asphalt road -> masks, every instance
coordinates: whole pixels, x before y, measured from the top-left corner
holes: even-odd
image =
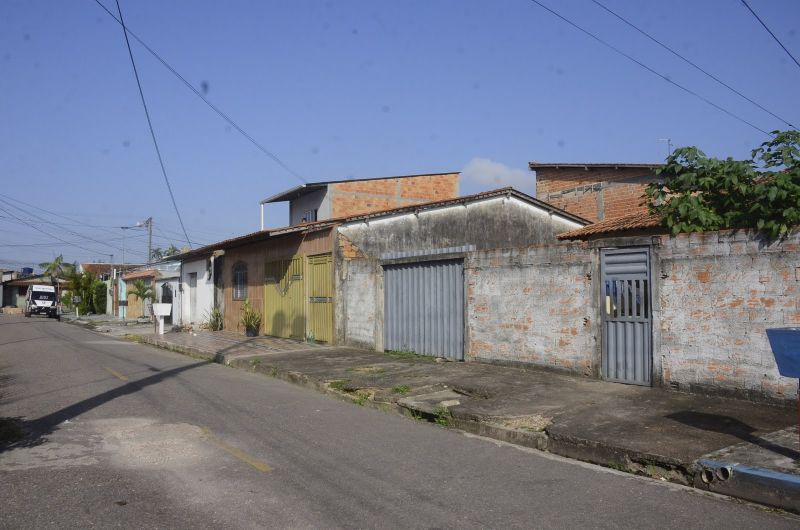
[[[40,434],[19,447],[0,452],[0,528],[99,527],[174,528],[222,527],[239,528],[572,528],[576,527],[697,528],[799,528],[798,518],[661,482],[632,476],[472,436],[346,403],[270,378],[204,362],[141,345],[114,340],[71,325],[50,320],[0,315],[0,417],[20,417],[28,428]]]

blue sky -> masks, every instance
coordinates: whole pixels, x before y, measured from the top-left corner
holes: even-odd
[[[527,161],[661,162],[667,150],[660,138],[670,137],[675,146],[696,145],[712,155],[743,158],[766,136],[680,90],[602,46],[528,0],[480,1],[182,1],[120,0],[127,25],[199,89],[206,83],[207,97],[295,171],[310,181],[467,170],[461,181],[462,194],[510,184],[533,193],[534,181]],[[121,259],[122,226],[154,216],[157,246],[182,245],[179,228],[150,139],[120,26],[91,0],[2,1],[0,11],[0,200],[0,267],[36,263],[61,253],[69,260]],[[176,199],[192,241],[209,242],[258,229],[260,199],[300,182],[228,126],[137,43],[131,43]],[[793,124],[800,122],[797,93],[800,71],[738,0],[660,1],[602,0],[608,6]],[[703,76],[587,0],[541,0],[545,4],[671,78],[768,131],[785,125]],[[800,56],[800,1],[750,0],[751,5],[795,56]],[[146,240],[142,231],[128,230],[125,260],[144,259]],[[277,206],[268,211],[269,226],[286,225],[286,209]]]

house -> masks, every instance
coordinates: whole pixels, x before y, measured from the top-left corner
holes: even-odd
[[[212,245],[184,253],[174,258],[180,260],[178,292],[180,302],[177,322],[173,317],[173,323],[186,326],[198,326],[207,320],[211,311],[222,299],[219,295],[220,288],[216,288],[214,278],[221,278],[221,268],[224,264],[224,253]]]
[[[272,196],[261,201],[261,229],[264,229],[264,208],[266,204],[285,202],[289,202],[289,225],[347,217],[367,212],[389,209],[432,201],[457,197],[459,189],[459,172],[450,173],[426,174],[320,182],[304,184]]]
[[[118,272],[137,268],[142,265],[112,263],[96,262],[88,262],[78,264],[78,271],[84,273],[93,273],[98,279],[106,284],[107,290],[105,314],[110,315],[115,315],[118,310],[118,288],[116,285],[116,276]]]
[[[0,308],[10,304],[6,304],[6,299],[4,293],[4,287],[6,283],[16,278],[16,271],[4,269],[0,269]],[[9,301],[11,296],[9,294]]]
[[[771,240],[761,233],[750,230],[723,230],[670,236],[656,217],[640,212],[563,233],[559,237],[565,241],[582,241],[594,264],[591,269],[593,288],[584,301],[597,325],[598,343],[591,353],[599,376],[607,380],[636,384],[651,384],[679,390],[727,395],[762,401],[791,401],[797,397],[797,381],[779,376],[765,332],[767,328],[800,326],[800,230],[795,230],[783,239]]]
[[[642,198],[646,185],[659,180],[655,172],[660,164],[648,163],[545,163],[533,161],[529,163],[529,168],[536,173],[536,197],[555,206],[594,222],[607,220],[646,210]]]
[[[248,300],[262,315],[261,332],[268,335],[330,343],[335,342],[334,327],[333,255],[335,228],[340,220],[356,214],[401,206],[408,206],[457,196],[459,173],[447,173],[386,177],[368,179],[311,183],[296,187],[261,201],[262,231],[223,241],[181,254],[181,289],[190,296],[183,296],[182,317],[184,323],[200,324],[214,306],[223,312],[225,329],[244,332],[239,323],[242,306]],[[263,229],[263,209],[266,204],[289,201],[289,226],[275,229]]]
[[[565,291],[562,278],[550,270],[569,260],[567,256],[550,250],[559,233],[587,225],[588,221],[511,188],[355,216],[342,220],[337,229],[335,252],[335,306],[337,343],[376,350],[401,350],[454,359],[497,361],[509,356],[516,362],[515,343],[498,352],[494,347],[496,336],[509,331],[521,335],[537,333],[539,327],[564,326],[559,314],[546,316],[566,308],[554,300]],[[507,263],[521,272],[513,283],[502,277],[493,277],[489,289],[497,293],[513,290],[516,297],[527,298],[527,304],[506,302],[501,295],[487,303],[476,289],[474,277],[495,263]],[[532,305],[540,306],[546,318],[534,321],[522,308]],[[501,312],[511,313],[501,322],[495,322],[493,315]],[[486,253],[494,256],[487,263]]]
[[[120,284],[121,288],[120,291],[125,294],[119,298],[126,303],[119,303],[120,313],[120,318],[125,319],[134,319],[144,316],[150,316],[149,306],[151,302],[150,300],[144,300],[129,292],[136,281],[141,280],[146,287],[152,287],[155,293],[156,280],[159,278],[159,270],[152,268],[145,269],[126,272],[122,275]]]

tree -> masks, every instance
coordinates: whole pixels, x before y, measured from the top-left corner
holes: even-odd
[[[158,261],[181,253],[182,251],[173,244],[169,244],[171,245],[166,249],[162,249],[159,247],[152,249],[151,254],[151,261]]]
[[[647,185],[646,194],[650,210],[662,217],[664,225],[673,233],[740,228],[751,228],[762,230],[774,238],[785,236],[792,227],[800,224],[800,131],[773,131],[773,138],[752,151],[750,160],[718,159],[708,157],[696,147],[678,148],[656,172],[664,181]]]
[[[73,270],[67,275],[67,284],[68,296],[78,296],[80,300],[77,305],[79,312],[86,314],[90,312],[100,314],[105,312],[105,285],[93,272],[80,272]],[[98,309],[97,297],[97,292],[102,286],[103,293],[102,309]]]
[[[93,306],[95,314],[104,314],[106,310],[107,300],[107,285],[103,281],[98,281],[95,285],[94,289],[93,298]]]
[[[43,274],[50,276],[52,278],[64,278],[77,270],[77,265],[64,262],[63,255],[59,255],[51,262],[44,262],[39,264],[39,267],[43,269]]]
[[[152,286],[148,285],[141,279],[138,279],[133,282],[133,286],[128,288],[128,294],[135,296],[144,302],[146,299],[154,300],[154,292]],[[142,317],[145,317],[145,308],[143,303],[142,310]]]

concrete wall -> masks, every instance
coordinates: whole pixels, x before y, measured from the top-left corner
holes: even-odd
[[[210,257],[184,262],[182,265],[181,273],[180,302],[181,311],[180,316],[180,322],[175,324],[185,325],[202,323],[206,319],[206,315],[213,307],[213,283],[209,263]],[[190,303],[189,275],[192,273],[197,273],[197,291],[196,314],[191,314],[190,307]]]
[[[381,255],[391,252],[421,251],[424,255],[411,260],[441,259],[448,256],[431,256],[431,251],[473,245],[476,250],[485,250],[498,247],[515,247],[555,243],[556,234],[578,227],[576,223],[550,214],[517,198],[501,196],[478,201],[465,205],[457,205],[363,222],[340,225],[334,254],[336,275],[335,330],[337,343],[379,350],[383,349],[383,264],[392,262]],[[467,252],[457,252],[453,257],[465,257]]]
[[[596,260],[595,254],[584,243],[561,243],[550,245],[511,249],[495,249],[471,253],[466,262],[467,331],[469,338],[466,360],[530,364],[574,372],[589,376],[599,376],[598,359],[595,354],[600,327],[594,314],[592,278]]]
[[[536,170],[536,197],[553,205],[592,221],[598,221],[617,218],[638,211],[647,210],[642,201],[645,185],[658,179],[652,171],[645,168],[589,168],[579,167],[541,168]]]
[[[309,210],[317,210],[317,219],[307,219],[307,222],[318,220],[323,220],[331,218],[331,203],[327,188],[314,191],[301,196],[294,200],[290,201],[290,224],[292,225],[301,223],[305,212]]]
[[[779,400],[794,399],[797,394],[797,379],[780,378],[765,332],[766,328],[800,326],[800,232],[796,232],[784,241],[770,242],[755,233],[747,231],[723,231],[660,238],[657,249],[660,314],[654,353],[662,358],[663,383],[684,390],[732,394],[755,399]]]

